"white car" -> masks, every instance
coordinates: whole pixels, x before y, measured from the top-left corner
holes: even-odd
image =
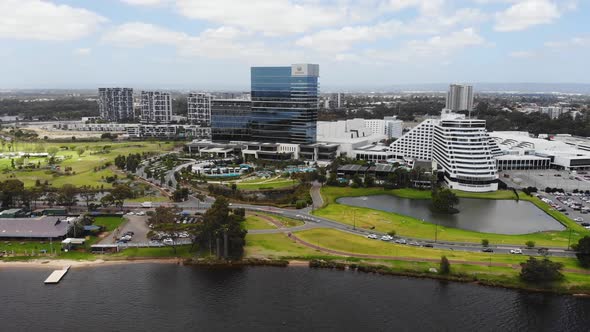
[[[512,254],[521,254],[523,253],[521,249],[511,249],[510,252]]]
[[[369,234],[367,237],[367,238],[372,239],[378,239],[379,237],[375,234]]]
[[[166,245],[170,245],[174,244],[173,240],[170,238],[166,238],[161,242]]]
[[[402,244],[407,244],[407,241],[404,239],[399,239],[395,241],[395,243]]]
[[[394,238],[389,235],[385,235],[381,237],[381,240],[384,241],[389,241],[394,240],[392,239]]]
[[[574,221],[579,222],[583,222],[584,221],[583,218],[579,217],[578,217],[574,219]]]

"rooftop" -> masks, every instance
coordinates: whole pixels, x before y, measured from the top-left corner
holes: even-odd
[[[7,238],[14,238],[18,237],[27,238],[51,238],[62,237],[66,235],[70,227],[73,226],[73,221],[72,217],[67,218],[63,217],[44,216],[37,218],[20,218],[0,219],[0,237]]]

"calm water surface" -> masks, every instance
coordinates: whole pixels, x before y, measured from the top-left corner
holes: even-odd
[[[59,285],[44,285],[43,281],[51,271],[44,269],[0,269],[0,330],[5,331],[479,331],[587,331],[590,324],[590,300],[572,297],[530,293],[464,284],[336,271],[316,270],[300,267],[284,268],[246,268],[238,270],[204,270],[192,267],[148,263],[86,268],[73,268]]]
[[[365,197],[346,197],[337,199],[338,203],[352,206],[365,207],[409,216],[446,226],[481,232],[504,234],[525,234],[534,232],[565,229],[563,225],[530,202],[525,201],[474,199],[460,198],[460,202],[457,207],[461,212],[451,215],[433,212],[430,208],[430,200],[422,200],[402,198],[389,195],[378,195]]]

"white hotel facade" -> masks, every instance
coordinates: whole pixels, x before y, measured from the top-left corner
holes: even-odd
[[[444,174],[444,179],[449,188],[473,192],[481,192],[496,191],[498,187],[498,176],[495,157],[500,151],[490,138],[485,127],[485,120],[471,119],[466,119],[464,115],[456,114],[444,109],[440,119],[427,119],[414,128],[389,146],[396,159],[409,159],[427,161],[432,161],[433,170],[438,170]]]

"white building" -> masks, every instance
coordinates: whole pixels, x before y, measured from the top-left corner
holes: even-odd
[[[345,155],[352,158],[356,158],[356,154],[355,150],[366,147],[370,145],[375,145],[388,137],[383,133],[374,133],[371,128],[366,127],[365,123],[366,119],[350,119],[352,120],[329,121],[317,121],[317,143],[337,144],[339,147],[337,155]]]
[[[374,134],[381,135],[385,135],[388,139],[393,138],[398,138],[402,136],[403,128],[403,121],[395,119],[397,117],[386,117],[383,119],[365,119],[365,127],[369,128]]]
[[[481,192],[496,191],[498,187],[498,175],[492,147],[489,136],[486,130],[486,120],[467,119],[463,116],[448,116],[444,114],[441,120],[434,126],[433,145],[433,168],[437,167],[443,172],[445,181],[449,188],[473,192]]]
[[[473,100],[474,96],[473,92],[473,88],[471,85],[467,85],[451,84],[448,91],[446,101],[446,106],[445,108],[455,112],[458,111],[462,111],[466,110],[471,111],[473,108]]]
[[[207,93],[190,93],[187,99],[188,109],[188,119],[189,123],[196,124],[207,127],[211,125],[211,104],[212,96]]]
[[[542,114],[544,114],[548,115],[551,119],[555,119],[559,118],[562,114],[566,113],[568,110],[558,106],[549,106],[547,107],[540,107],[539,109]]]
[[[100,117],[104,120],[115,122],[130,120],[134,118],[133,105],[133,89],[127,88],[98,88],[98,104]]]
[[[433,129],[438,120],[434,119],[427,119],[396,140],[390,145],[390,149],[393,154],[393,158],[403,160],[408,158],[418,160],[432,160],[432,145]]]
[[[155,91],[141,91],[141,123],[167,124],[171,122],[172,114],[172,101],[170,93]]]

